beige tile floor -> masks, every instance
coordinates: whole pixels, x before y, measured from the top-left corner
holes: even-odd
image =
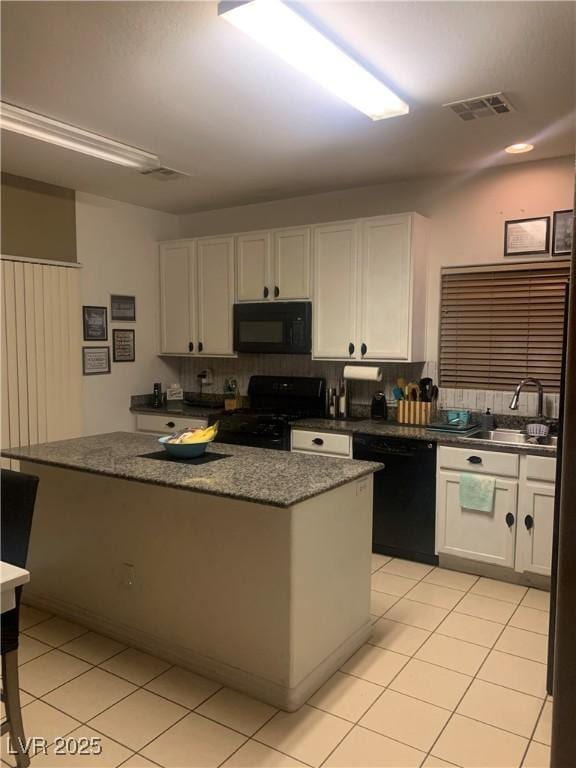
[[[20,665],[24,723],[28,736],[42,736],[52,746],[58,737],[100,739],[101,755],[72,755],[36,754],[32,761],[33,768],[109,766],[183,768],[298,766],[355,768],[457,766],[464,768],[548,768],[552,703],[545,691],[548,608],[548,593],[374,554],[372,604],[374,630],[371,639],[298,712],[288,714],[60,618],[23,605]],[[3,739],[2,761],[14,764]]]

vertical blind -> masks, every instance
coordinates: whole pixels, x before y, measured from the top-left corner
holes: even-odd
[[[569,260],[442,269],[439,348],[440,384],[447,387],[491,389],[510,389],[528,375],[539,379],[547,390],[558,390],[560,385],[566,286],[570,275]]]
[[[1,327],[0,340],[1,362],[1,444],[2,448],[15,447],[78,436],[81,432],[82,405],[81,398],[80,276],[79,269],[11,260],[3,257],[1,263]],[[3,466],[14,465],[7,460],[2,460]]]

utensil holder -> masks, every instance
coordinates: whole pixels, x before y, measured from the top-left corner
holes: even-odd
[[[397,419],[398,423],[418,425],[425,425],[430,423],[434,410],[432,402],[426,402],[410,400],[400,400],[397,404]]]

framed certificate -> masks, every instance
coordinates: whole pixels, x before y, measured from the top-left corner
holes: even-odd
[[[135,313],[135,296],[115,295],[111,295],[111,321],[120,321],[133,322],[136,320]]]
[[[573,232],[573,210],[563,210],[554,212],[553,217],[553,234],[552,243],[553,241],[552,252],[553,256],[566,256],[572,254]]]
[[[83,347],[82,350],[83,375],[110,374],[110,350],[107,345],[106,347]]]
[[[108,341],[107,320],[107,308],[98,306],[82,306],[83,320],[83,335],[84,341]]]
[[[535,218],[505,221],[505,245],[504,256],[544,255],[549,254],[550,238],[550,217]]]
[[[135,362],[135,330],[112,329],[113,349],[113,362]]]

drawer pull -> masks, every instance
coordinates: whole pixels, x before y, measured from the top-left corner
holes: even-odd
[[[362,343],[361,346],[361,354],[362,356],[366,355],[367,351],[367,345],[364,343]]]
[[[175,422],[171,421],[166,423],[166,426],[170,428],[174,428],[175,426]]]
[[[317,437],[318,438],[314,438],[312,441],[315,445],[319,445],[320,446],[324,444],[324,440],[321,438]]]
[[[263,296],[264,298],[268,298],[269,294],[269,290],[268,287],[265,286],[263,289]]]
[[[534,520],[532,516],[530,515],[526,515],[524,520],[525,526],[527,530],[531,530],[533,528],[534,524]]]
[[[278,286],[275,286],[274,291],[274,297],[278,298],[280,294],[280,290]]]
[[[482,462],[482,458],[474,455],[467,458],[467,461],[472,464],[481,464]]]
[[[507,514],[505,519],[507,524],[509,528],[512,528],[515,522],[515,518],[513,514],[509,512]]]
[[[354,353],[355,349],[355,345],[351,342],[349,344],[348,351],[350,356],[352,356]]]

